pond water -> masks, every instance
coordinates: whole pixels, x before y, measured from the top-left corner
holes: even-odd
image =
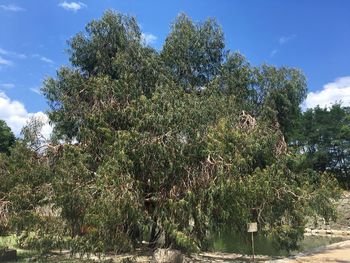
[[[307,251],[316,248],[328,245],[333,243],[340,242],[346,240],[346,238],[340,237],[318,236],[305,236],[303,241],[301,241],[299,250],[290,252],[284,251],[276,248],[274,244],[273,240],[260,235],[254,234],[254,240],[255,254],[259,255],[280,256],[286,256],[296,254],[303,251]],[[237,235],[227,232],[224,233],[222,233],[215,238],[214,245],[214,250],[216,251],[228,253],[251,254],[251,239],[249,235],[247,238],[243,238]]]

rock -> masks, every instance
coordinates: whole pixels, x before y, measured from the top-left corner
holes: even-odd
[[[184,258],[183,254],[179,251],[178,250],[166,249],[157,249],[154,253],[153,255],[155,262],[160,263],[182,263],[184,262]]]

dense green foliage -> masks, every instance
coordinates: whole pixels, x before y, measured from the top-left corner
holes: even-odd
[[[269,66],[251,67],[242,55],[225,51],[222,29],[214,20],[194,24],[186,15],[180,15],[176,20],[162,50],[158,52],[142,43],[140,30],[134,18],[109,11],[102,18],[88,24],[85,33],[79,33],[69,41],[69,51],[72,67],[59,68],[56,78],[48,78],[44,84],[43,92],[51,108],[48,116],[55,127],[51,142],[44,142],[36,135],[40,124],[35,119],[23,130],[24,139],[18,142],[9,156],[2,155],[0,161],[0,199],[10,203],[6,228],[22,234],[23,244],[31,245],[45,251],[54,247],[69,247],[72,251],[83,252],[129,251],[147,241],[151,247],[165,246],[195,251],[209,248],[214,234],[229,227],[244,236],[246,223],[253,220],[258,222],[260,230],[265,234],[273,236],[280,248],[292,249],[303,236],[303,229],[307,216],[320,215],[328,220],[335,217],[332,201],[339,193],[335,182],[330,175],[303,169],[303,156],[290,152],[284,139],[291,136],[290,130],[300,113],[300,105],[306,94],[305,77],[296,69]]]
[[[330,109],[317,107],[313,109],[310,109],[303,113],[299,119],[299,122],[295,129],[292,142],[297,149],[302,152],[305,157],[303,166],[319,172],[324,172],[326,171],[334,174],[343,187],[350,189],[350,108],[335,104]]]
[[[0,121],[0,153],[9,153],[9,148],[13,145],[15,141],[15,137],[11,130],[7,125],[5,121],[1,120]]]
[[[161,55],[162,59],[172,74],[177,84],[181,86],[189,91],[199,89],[208,84],[211,80],[217,76],[220,71],[221,66],[224,56],[224,38],[223,33],[219,25],[213,20],[208,20],[204,23],[198,24],[193,23],[190,18],[181,13],[173,25],[172,30],[165,42]]]

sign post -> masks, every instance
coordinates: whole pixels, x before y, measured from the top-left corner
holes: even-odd
[[[252,254],[253,262],[255,262],[254,253],[255,255],[254,248],[254,232],[257,232],[258,228],[257,230],[257,222],[251,222],[253,223],[248,223],[247,226],[247,232],[250,233],[251,233],[252,247]]]

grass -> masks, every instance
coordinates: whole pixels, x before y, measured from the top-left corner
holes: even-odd
[[[0,248],[3,247],[7,247],[11,249],[16,249],[17,251],[17,261],[15,262],[37,262],[42,263],[47,262],[52,263],[57,262],[74,263],[83,262],[87,263],[92,262],[96,262],[91,260],[85,259],[73,259],[68,257],[67,254],[59,253],[52,253],[48,255],[42,256],[37,251],[33,250],[22,249],[18,247],[17,242],[17,238],[14,234],[9,236],[0,236]]]
[[[15,235],[12,235],[8,236],[0,236],[0,247],[7,247],[11,248],[15,247],[17,243],[16,238],[16,236]]]

